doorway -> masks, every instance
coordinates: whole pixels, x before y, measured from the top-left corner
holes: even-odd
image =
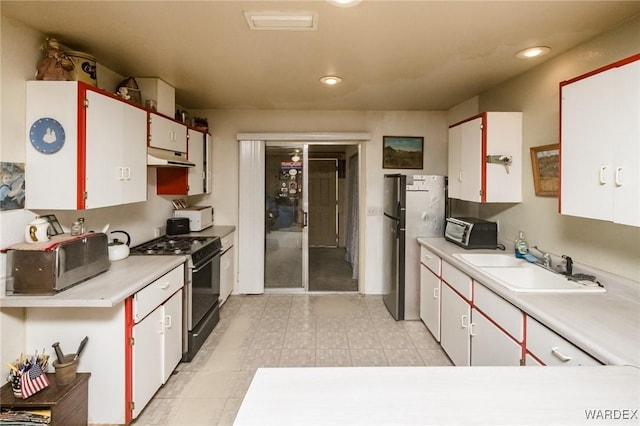
[[[349,232],[348,226],[358,226],[358,220],[348,220],[350,216],[358,216],[358,192],[349,186],[350,181],[357,189],[358,145],[333,145],[306,143],[285,145],[267,142],[265,152],[265,248],[264,279],[265,289],[318,292],[341,292],[358,290],[358,263],[354,259],[353,252],[357,252],[358,232]],[[356,157],[349,168],[347,161],[349,155]],[[350,195],[356,196],[355,202],[350,203]],[[347,243],[351,244],[352,249],[347,251]]]

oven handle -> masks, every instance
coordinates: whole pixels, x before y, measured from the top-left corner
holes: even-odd
[[[220,250],[213,255],[200,263],[198,267],[195,267],[192,273],[196,273],[198,272],[208,265],[211,261],[217,257],[220,257]]]

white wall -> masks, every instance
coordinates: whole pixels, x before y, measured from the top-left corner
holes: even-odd
[[[480,207],[482,217],[500,221],[501,238],[512,242],[521,228],[527,233],[529,243],[557,255],[566,254],[575,260],[640,282],[640,228],[614,224],[602,221],[558,215],[558,197],[537,197],[534,191],[529,147],[558,143],[559,137],[559,83],[640,52],[640,21],[639,17],[572,50],[549,60],[535,69],[479,95],[480,109],[487,110],[523,111],[523,203],[516,205],[489,205]]]
[[[43,35],[14,20],[2,16],[0,28],[1,59],[0,102],[1,113],[0,122],[0,162],[25,162],[26,125],[25,120],[25,81],[34,79],[36,66],[41,56],[39,47],[44,39]],[[40,211],[14,210],[0,212],[0,247],[6,247],[14,243],[22,241],[24,237],[24,226],[38,214],[55,214],[62,225],[69,227],[74,218],[85,217],[89,229],[99,230],[109,222],[111,230],[122,229],[131,232],[133,245],[154,238],[154,228],[164,226],[173,209],[170,197],[164,198],[155,195],[155,169],[148,169],[148,201],[124,206],[82,211]],[[0,309],[0,360],[4,366],[8,362],[13,362],[20,352],[31,353],[37,348],[24,348],[24,330],[22,326],[23,309]],[[98,86],[107,90],[113,91],[122,78],[98,64]],[[6,255],[0,253],[0,291],[4,294],[4,278],[6,275]]]

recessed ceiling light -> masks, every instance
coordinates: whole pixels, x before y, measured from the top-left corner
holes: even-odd
[[[516,57],[521,58],[532,58],[545,55],[549,53],[551,49],[545,46],[537,46],[522,50],[516,53]]]
[[[317,13],[304,11],[296,12],[266,11],[243,11],[249,26],[251,30],[295,30],[299,31],[310,30],[317,30],[317,26],[318,18]]]
[[[349,7],[354,6],[360,3],[362,1],[360,0],[327,0],[327,2],[333,5],[341,7]]]
[[[320,82],[327,85],[335,85],[341,82],[342,82],[342,78],[337,76],[324,76],[320,78]]]

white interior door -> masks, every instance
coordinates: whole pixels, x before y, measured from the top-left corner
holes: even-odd
[[[309,184],[307,194],[309,202],[309,207],[308,211],[309,223],[308,229],[309,237],[309,245],[312,247],[338,247],[338,224],[337,209],[338,205],[337,194],[337,178],[338,158],[321,158],[319,159],[311,159],[309,163],[308,174]]]

